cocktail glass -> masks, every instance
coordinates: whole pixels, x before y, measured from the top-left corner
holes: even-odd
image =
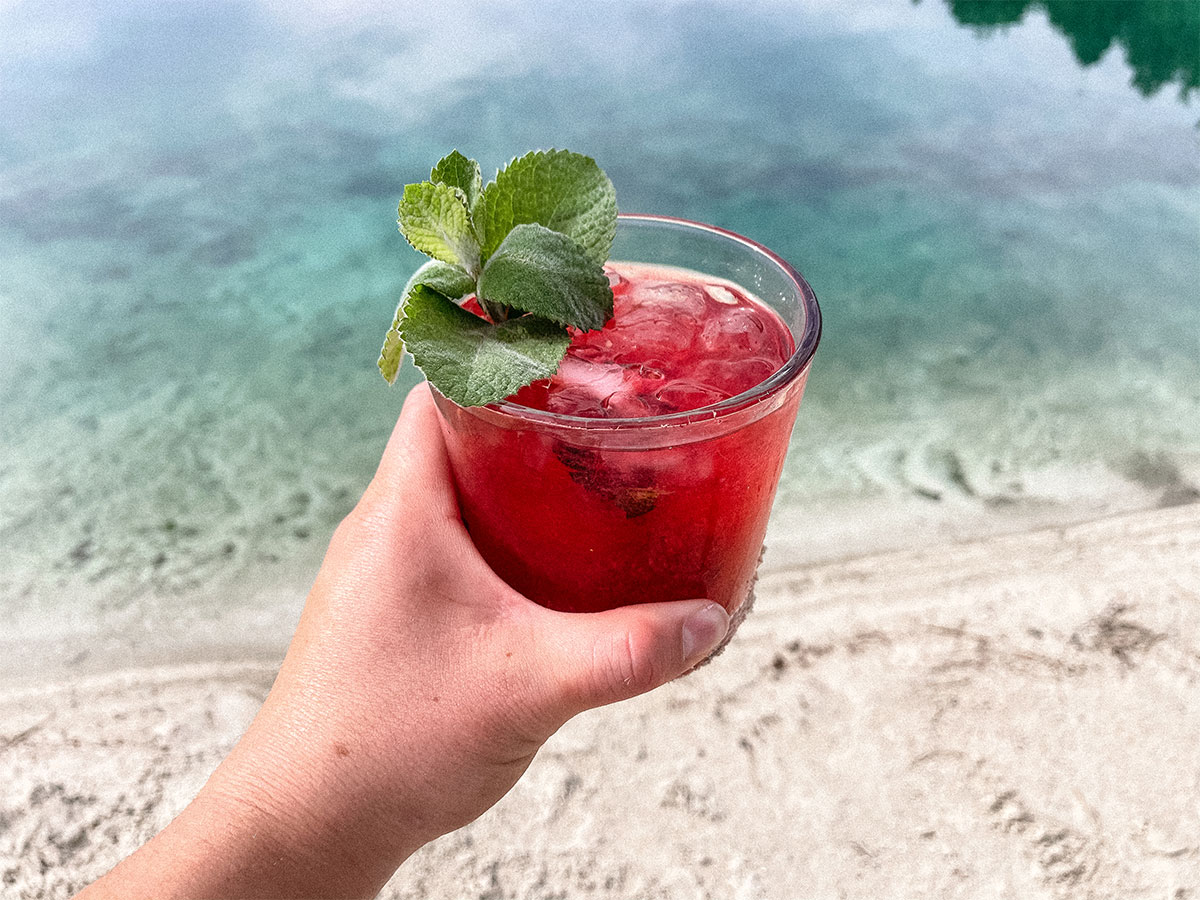
[[[738,624],[749,608],[770,510],[822,323],[815,295],[803,277],[779,256],[747,238],[707,225],[660,216],[620,215],[611,259],[685,269],[737,284],[775,311],[791,332],[796,350],[780,369],[750,390],[700,409],[650,417],[600,419],[558,414],[503,401],[488,407],[463,408],[434,391],[451,460],[462,516],[476,546],[496,573],[518,591],[538,603],[557,610],[587,612],[642,602],[706,598],[722,604]]]

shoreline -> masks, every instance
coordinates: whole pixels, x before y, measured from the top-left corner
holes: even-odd
[[[89,676],[132,666],[256,658],[281,660],[322,558],[334,522],[314,529],[304,550],[258,563],[241,559],[224,571],[209,570],[210,561],[201,561],[194,572],[179,570],[184,587],[147,583],[145,573],[132,564],[124,573],[114,560],[95,561],[105,577],[102,585],[91,580],[41,592],[26,588],[23,602],[11,601],[12,617],[0,643],[0,689]],[[1105,481],[1108,499],[1076,493],[1084,472],[1046,479],[1060,499],[1008,504],[989,503],[986,497],[948,495],[937,503],[899,487],[876,495],[810,497],[801,504],[792,497],[777,498],[766,537],[766,550],[758,571],[760,580],[785,572],[907,552],[937,553],[964,544],[1045,530],[1066,528],[1163,509],[1164,498],[1148,490],[1118,489]],[[1181,483],[1200,482],[1199,457]]]
[[[426,847],[405,865],[381,896],[389,898],[456,896],[474,887],[495,897],[790,897],[800,875],[814,896],[979,897],[1163,896],[1163,889],[1200,889],[1200,706],[1200,503],[967,542],[763,571],[756,608],[725,653],[711,665],[656,693],[578,717],[551,740],[514,791],[479,821]],[[0,877],[22,897],[66,897],[138,846],[188,801],[251,720],[273,679],[278,655],[248,646],[226,648],[225,661],[127,668],[33,685],[0,687]]]

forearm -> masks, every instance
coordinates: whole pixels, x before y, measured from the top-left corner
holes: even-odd
[[[304,858],[290,845],[274,819],[251,807],[201,793],[164,831],[80,895],[81,900],[136,900],[142,898],[246,898],[371,895],[368,887],[345,884],[338,879],[340,866],[328,854]]]
[[[418,838],[407,839],[393,818],[386,829],[380,827],[380,816],[403,815],[398,803],[392,811],[363,801],[363,791],[345,779],[344,748],[321,731],[287,719],[268,702],[258,720],[193,801],[160,834],[80,895],[81,900],[172,898],[373,897],[400,864],[424,841]]]

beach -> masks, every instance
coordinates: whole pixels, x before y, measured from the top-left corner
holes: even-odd
[[[708,666],[647,696],[581,715],[553,737],[512,792],[477,822],[422,849],[403,866],[380,896],[387,898],[690,898],[1187,898],[1200,889],[1200,617],[1200,504],[1192,503],[1064,526],[804,565],[768,554],[753,612],[724,653]],[[279,647],[229,652],[225,661],[129,668],[10,687],[0,695],[0,877],[6,898],[67,898],[159,830],[191,798],[250,721],[273,681]]]
[[[396,228],[401,193],[452,148],[481,161],[484,179],[531,148],[566,148],[593,156],[614,182],[620,211],[676,216],[744,234],[794,265],[817,292],[825,325],[772,510],[753,614],[713,664],[643,698],[579,716],[550,741],[512,793],[476,823],[419,851],[384,890],[384,898],[738,900],[813,898],[1200,898],[1200,159],[1196,154],[1200,8],[1193,2],[1110,3],[1101,17],[1081,3],[860,0],[478,3],[48,3],[0,4],[0,898],[65,898],[143,843],[188,802],[245,729],[267,694],[332,533],[368,485],[408,390],[424,377],[407,363],[389,390],[374,365],[404,286],[421,261]]]

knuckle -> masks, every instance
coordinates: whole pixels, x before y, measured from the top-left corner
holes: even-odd
[[[352,511],[339,522],[332,534],[330,540],[330,548],[334,550],[353,547],[357,542],[357,536],[359,525],[355,512]]]
[[[660,670],[654,650],[655,642],[653,634],[645,626],[637,626],[603,640],[603,662],[597,669],[610,696],[631,697],[656,687],[660,680]]]
[[[385,500],[376,484],[372,482],[364,493],[355,507],[347,517],[347,520],[352,522],[357,535],[362,536],[374,534],[385,531],[394,513],[392,505]]]
[[[363,496],[355,506],[340,522],[333,533],[332,542],[348,547],[359,545],[377,529],[379,514],[375,504],[368,493]]]
[[[331,543],[350,551],[359,551],[363,550],[378,551],[392,544],[401,543],[411,529],[398,526],[395,507],[379,496],[376,491],[369,488],[354,508],[339,524],[335,530]]]

